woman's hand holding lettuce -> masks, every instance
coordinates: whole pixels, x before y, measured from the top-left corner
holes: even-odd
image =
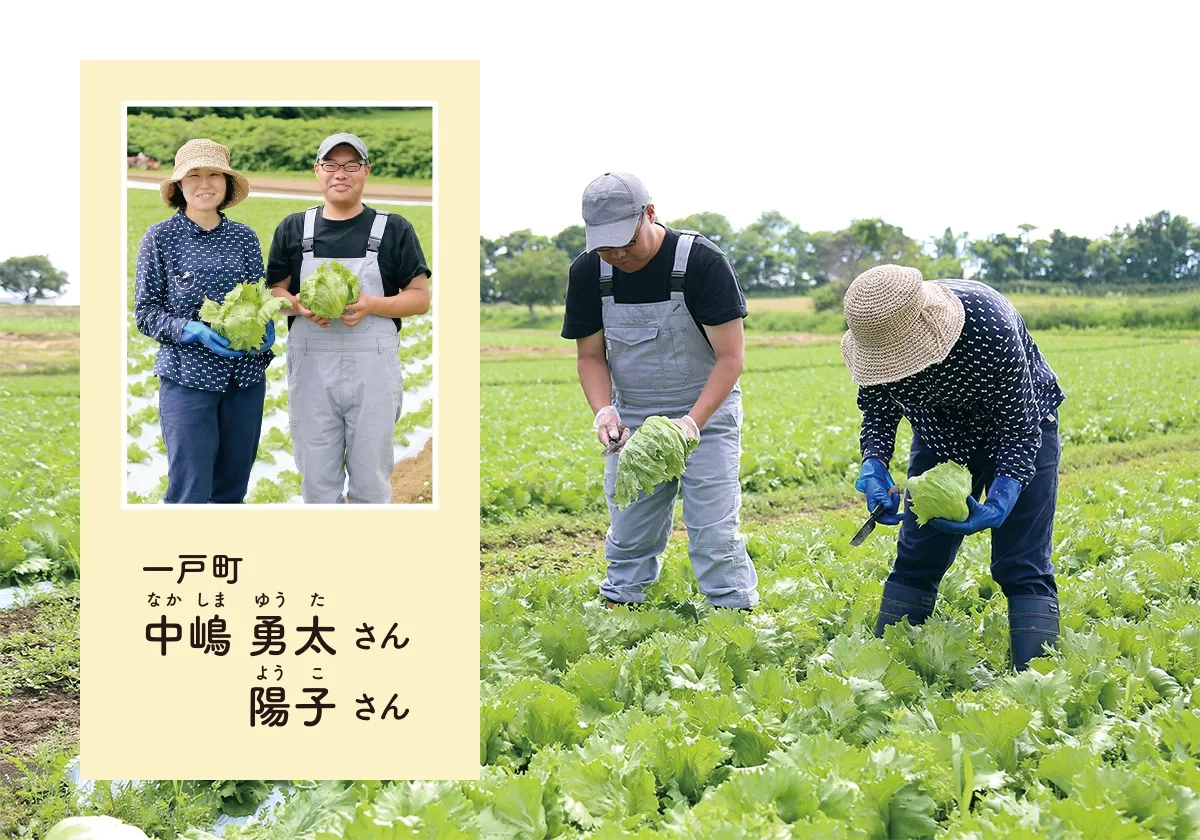
[[[256,351],[261,349],[267,336],[267,325],[288,301],[273,295],[262,281],[255,283],[240,283],[227,293],[222,303],[207,299],[199,310],[199,317],[229,342],[229,349],[240,351]]]

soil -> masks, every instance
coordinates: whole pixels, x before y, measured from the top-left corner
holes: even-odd
[[[9,374],[36,373],[58,366],[77,365],[80,351],[80,333],[61,333],[0,333],[0,373]]]
[[[432,187],[411,185],[379,184],[368,182],[363,194],[364,201],[377,200],[387,200],[432,201]],[[313,195],[321,194],[315,179],[276,179],[251,177],[249,181],[251,193],[279,193]],[[168,177],[170,173],[144,171],[130,168],[127,173],[127,179],[157,183]]]
[[[432,503],[432,438],[430,438],[416,457],[406,459],[397,463],[391,478],[392,492],[392,502],[399,504]]]
[[[61,725],[68,737],[77,741],[79,728],[79,698],[77,693],[52,690],[33,693],[17,690],[9,698],[0,698],[0,754],[10,750],[23,759],[36,755],[37,745]],[[37,606],[25,606],[0,613],[0,638],[33,630],[38,613]],[[0,785],[19,773],[12,762],[0,756]]]
[[[73,692],[47,691],[33,694],[17,691],[10,697],[5,705],[0,705],[0,751],[12,750],[18,757],[27,758],[35,755],[39,743],[58,730],[73,741],[78,741],[80,715],[78,694]],[[0,757],[0,785],[21,773],[11,761]]]

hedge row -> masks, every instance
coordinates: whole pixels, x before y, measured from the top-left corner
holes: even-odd
[[[228,146],[231,151],[231,166],[242,171],[284,170],[311,172],[317,148],[323,139],[333,133],[348,131],[361,137],[369,148],[372,174],[432,180],[432,126],[427,130],[397,127],[379,121],[327,118],[306,120],[263,117],[231,118],[212,116],[191,120],[131,114],[128,119],[127,154],[143,153],[162,162],[164,169],[172,166],[177,149],[191,138],[206,137]]]

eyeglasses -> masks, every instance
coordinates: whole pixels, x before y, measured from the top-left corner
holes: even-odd
[[[644,211],[639,216],[635,228],[633,237],[629,242],[622,246],[612,246],[597,248],[596,251],[603,254],[604,253],[621,250],[621,251],[629,249],[637,244],[641,223],[645,215]]]
[[[359,171],[365,164],[357,161],[352,161],[343,163],[339,163],[331,161],[325,161],[318,164],[325,172],[335,172],[340,168],[344,168],[347,173],[351,173]]]

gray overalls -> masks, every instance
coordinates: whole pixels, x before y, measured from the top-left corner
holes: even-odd
[[[644,588],[660,576],[660,558],[671,531],[675,499],[682,485],[689,555],[700,589],[714,606],[741,608],[758,603],[757,575],[738,529],[741,494],[739,479],[742,402],[738,384],[706,424],[680,481],[665,482],[620,511],[613,502],[618,458],[615,454],[606,460],[604,485],[611,517],[605,548],[608,569],[600,592],[612,602],[642,603]],[[618,305],[613,298],[612,266],[600,259],[600,288],[605,345],[613,389],[613,403],[625,424],[635,430],[652,414],[678,419],[689,411],[700,394],[715,363],[716,355],[685,305],[683,287],[689,252],[698,233],[683,231],[676,245],[670,301]]]
[[[335,318],[325,329],[304,318],[296,317],[287,337],[286,354],[290,427],[296,464],[302,477],[301,494],[306,503],[342,503],[344,488],[349,503],[391,503],[392,496],[390,478],[394,468],[393,434],[402,409],[403,384],[398,352],[399,334],[392,319],[368,314],[352,328]],[[358,276],[361,294],[381,296],[385,293],[377,254],[389,214],[377,211],[364,257],[337,260]],[[317,207],[305,211],[302,246],[301,282],[328,258],[316,258],[312,252]]]

